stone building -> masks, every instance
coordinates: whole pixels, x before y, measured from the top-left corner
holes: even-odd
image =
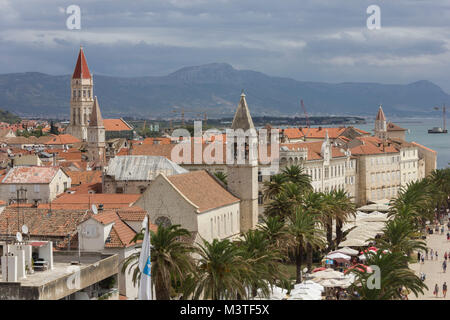
[[[51,202],[58,195],[65,192],[65,190],[71,187],[71,178],[58,167],[32,166],[18,166],[10,169],[0,184],[0,199],[9,203],[15,203],[19,197],[19,203],[30,203],[35,204]]]
[[[193,234],[193,241],[200,242],[202,238],[208,241],[233,237],[238,235],[243,231],[241,213],[240,200],[226,189],[217,179],[205,170],[200,170],[167,177],[163,174],[158,175],[135,204],[149,213],[151,221],[157,225],[166,225],[179,224]]]
[[[159,156],[148,156],[128,155],[126,156],[118,156],[111,158],[108,165],[103,174],[102,188],[104,193],[117,193],[138,194],[143,193],[154,179],[162,172],[165,176],[189,172],[165,157]]]

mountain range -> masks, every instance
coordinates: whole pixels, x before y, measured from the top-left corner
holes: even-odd
[[[215,63],[205,65],[183,68],[166,76],[131,77],[127,78],[99,75],[94,75],[94,94],[98,97],[103,116],[109,117],[114,116],[146,118],[169,117],[179,117],[183,108],[186,118],[199,117],[200,113],[207,112],[209,118],[228,117],[234,113],[242,90],[244,89],[252,115],[295,116],[304,114],[299,104],[302,98],[309,115],[348,115],[371,116],[375,115],[380,102],[388,117],[397,116],[421,116],[433,114],[432,108],[450,102],[450,96],[439,87],[430,81],[422,80],[407,84],[351,83],[328,83],[301,81],[288,78],[275,77],[251,70],[238,70],[225,63]],[[70,75],[51,75],[33,72],[0,75],[0,109],[8,110],[20,116],[30,116],[46,118],[68,118],[70,107]]]

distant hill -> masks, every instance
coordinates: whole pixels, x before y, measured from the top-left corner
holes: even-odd
[[[10,124],[19,122],[21,120],[19,117],[12,113],[8,111],[0,110],[0,122],[3,122],[10,123]]]
[[[94,75],[94,92],[98,97],[104,116],[133,116],[140,117],[177,116],[171,110],[184,108],[186,117],[198,117],[200,112],[207,112],[209,117],[223,117],[232,115],[239,100],[240,93],[244,88],[252,115],[302,115],[299,103],[302,98],[310,115],[374,115],[380,102],[388,116],[429,115],[433,106],[450,103],[450,96],[439,87],[431,82],[423,80],[408,84],[350,83],[328,83],[297,81],[293,79],[269,76],[259,72],[247,70],[236,70],[230,64],[216,63],[199,66],[183,68],[166,76],[125,78]],[[0,75],[0,107],[22,116],[69,117],[70,75],[56,76],[39,73],[30,72]]]

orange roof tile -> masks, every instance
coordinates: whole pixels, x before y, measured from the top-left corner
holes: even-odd
[[[80,142],[80,140],[73,136],[69,134],[62,134],[55,136],[43,144],[50,145],[63,145],[72,144]]]
[[[78,193],[72,194],[66,193],[61,195],[57,198],[51,203],[52,208],[55,207],[63,206],[67,208],[84,208],[89,209],[92,204],[98,205],[103,204],[104,209],[113,208],[118,208],[129,207],[133,204],[140,198],[141,194],[76,194]]]
[[[71,179],[71,184],[74,185],[86,184],[97,183],[102,183],[102,173],[100,170],[88,171],[72,171],[68,170],[64,172],[68,173],[67,174]]]
[[[235,197],[218,183],[216,179],[211,176],[206,170],[200,170],[181,174],[173,175],[166,178],[182,193],[182,194],[198,207],[198,211],[202,212],[239,202],[240,200]]]
[[[105,128],[106,131],[128,131],[134,129],[128,125],[124,120],[120,118],[121,119],[103,119],[103,124]]]
[[[18,166],[10,169],[10,170],[2,181],[2,183],[9,184],[7,183],[16,184],[46,184],[51,182],[60,168],[51,166]]]

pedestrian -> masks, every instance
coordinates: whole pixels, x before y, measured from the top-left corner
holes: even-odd
[[[424,264],[424,254],[422,254],[421,257],[422,264]]]
[[[418,263],[420,263],[421,259],[421,253],[418,251],[417,253]]]
[[[436,282],[433,294],[437,297],[436,298],[438,297],[439,289],[438,285]]]
[[[444,274],[446,271],[447,266],[447,262],[444,260],[442,265],[443,269]]]
[[[435,251],[436,260],[438,260],[438,253],[439,252]]]
[[[447,261],[448,256],[446,251],[444,254],[444,260]]]
[[[447,232],[447,241],[449,241],[450,239],[450,232]]]
[[[432,248],[430,251],[430,260],[433,260],[434,253]]]
[[[444,282],[443,287],[443,297],[446,298],[447,288],[446,282]]]
[[[444,226],[441,226],[441,234],[445,233],[444,232]]]

